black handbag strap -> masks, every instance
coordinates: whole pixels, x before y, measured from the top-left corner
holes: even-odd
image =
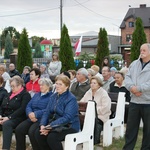
[[[94,100],[94,97],[92,97],[92,100],[88,100],[94,102],[95,104],[95,118],[98,119],[97,108],[97,104]]]

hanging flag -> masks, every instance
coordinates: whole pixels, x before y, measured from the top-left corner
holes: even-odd
[[[132,40],[130,38],[129,43],[130,44],[132,44]]]
[[[78,56],[80,54],[81,50],[82,37],[82,35],[79,40],[75,43],[75,47],[74,45],[76,52],[74,53]]]

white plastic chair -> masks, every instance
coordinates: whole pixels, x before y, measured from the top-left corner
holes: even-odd
[[[116,112],[115,118],[111,119],[110,119],[106,122],[104,123],[103,132],[103,147],[108,146],[112,144],[112,139],[113,137],[117,138],[125,136],[124,135],[124,120],[125,104],[125,93],[123,92],[119,92],[118,97]],[[114,135],[113,133],[114,131]]]
[[[70,134],[66,135],[65,140],[64,150],[76,150],[77,145],[83,143],[83,150],[93,150],[93,137],[95,121],[95,102],[93,101],[88,101],[85,117],[84,121],[83,130],[80,132],[74,134]]]

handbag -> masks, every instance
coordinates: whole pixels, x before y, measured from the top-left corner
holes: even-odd
[[[103,129],[103,122],[98,118],[97,109],[97,105],[95,101],[95,121],[94,134],[94,145],[101,143],[100,142],[100,138],[101,132]]]
[[[54,132],[58,132],[59,133],[63,131],[64,130],[70,129],[71,128],[71,124],[62,124],[60,125],[56,125],[52,126],[48,125],[45,127],[45,130],[51,130],[51,133],[53,131]]]

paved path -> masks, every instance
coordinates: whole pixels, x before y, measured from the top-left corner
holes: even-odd
[[[103,150],[102,146],[98,146],[100,145],[96,146],[95,145],[94,150]],[[81,144],[77,146],[77,150],[82,150],[82,145]]]

